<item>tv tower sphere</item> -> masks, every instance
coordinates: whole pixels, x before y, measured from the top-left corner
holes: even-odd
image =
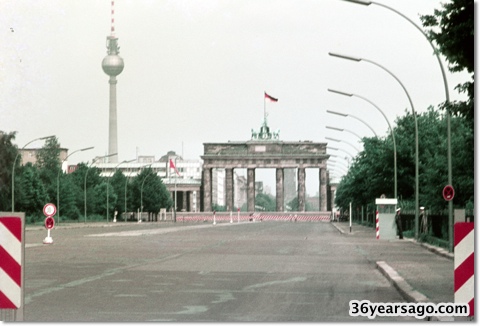
[[[124,62],[122,58],[118,55],[119,51],[119,48],[117,44],[118,39],[113,36],[107,36],[107,43],[108,55],[103,59],[102,64],[102,68],[105,73],[110,76],[116,76],[120,74],[123,70],[124,66]]]

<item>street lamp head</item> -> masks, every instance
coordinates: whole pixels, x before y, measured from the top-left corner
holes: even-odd
[[[47,136],[45,137],[39,138],[39,140],[43,140],[53,138],[56,136],[52,135],[51,136]]]
[[[353,95],[352,93],[348,93],[336,90],[330,89],[327,90],[330,92],[331,92],[346,96],[352,97]]]
[[[344,129],[339,128],[330,126],[326,126],[327,129],[337,130],[338,131],[342,131],[343,133]]]
[[[80,151],[85,151],[93,149],[95,147],[90,147],[86,148],[80,149]]]
[[[349,115],[347,114],[338,112],[329,110],[326,110],[327,113],[339,115],[343,117],[347,117]]]
[[[342,0],[344,1],[358,4],[367,6],[373,3],[371,1],[357,0]]]
[[[340,58],[354,61],[358,62],[362,60],[361,58],[349,56],[341,54],[340,54],[329,52],[329,55],[332,56]]]
[[[341,142],[341,140],[329,137],[324,137],[328,140],[331,140],[337,142]]]

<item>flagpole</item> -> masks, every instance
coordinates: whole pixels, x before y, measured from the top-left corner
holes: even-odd
[[[264,125],[266,125],[266,95],[265,97],[266,92],[264,92]]]

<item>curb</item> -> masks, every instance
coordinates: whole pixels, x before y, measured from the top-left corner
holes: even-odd
[[[428,298],[424,295],[416,290],[407,282],[390,266],[386,262],[382,261],[377,261],[376,264],[377,267],[380,271],[399,292],[403,298],[405,298],[408,302],[421,303],[429,302]],[[436,316],[429,317],[425,317],[427,321],[455,321],[454,317]]]

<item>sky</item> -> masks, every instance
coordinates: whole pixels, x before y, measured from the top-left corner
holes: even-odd
[[[329,92],[329,88],[359,95],[368,99],[382,110],[393,127],[396,119],[411,110],[407,95],[397,81],[382,69],[368,62],[356,62],[328,56],[332,52],[368,59],[382,65],[396,75],[406,88],[417,112],[425,112],[429,105],[437,106],[446,99],[440,67],[427,40],[412,24],[394,12],[377,5],[364,6],[336,0],[115,0],[115,31],[126,68],[117,78],[118,161],[134,159],[137,155],[152,155],[158,159],[172,149],[186,159],[199,159],[203,152],[203,143],[250,140],[252,129],[259,130],[264,118],[264,91],[280,100],[266,105],[269,128],[280,131],[280,140],[326,142],[355,156],[357,152],[349,143],[362,150],[358,138],[351,131],[361,136],[373,136],[372,130],[357,120],[328,114],[326,110],[348,113],[362,118],[382,137],[389,132],[387,121],[375,107],[360,98],[343,96]],[[51,135],[57,136],[62,147],[72,152],[78,149],[94,146],[93,150],[77,153],[69,158],[69,164],[89,161],[108,152],[109,77],[102,70],[101,63],[106,54],[106,38],[110,33],[110,0],[57,1],[0,0],[0,130],[6,132],[17,131],[16,143],[20,148],[33,139]],[[433,14],[434,9],[441,9],[441,0],[378,0],[378,2],[396,9],[421,27],[420,15]],[[471,79],[467,73],[450,74],[446,61],[442,61],[446,71],[450,100],[462,100],[466,98],[455,90],[455,86]],[[274,182],[275,172],[267,172],[266,179]],[[344,167],[349,163],[341,156],[338,165]],[[344,132],[327,129],[326,126],[345,128]],[[28,147],[41,147],[44,143],[38,140]],[[348,157],[344,152],[333,151],[328,153]],[[328,141],[325,137],[341,139],[340,143]]]

